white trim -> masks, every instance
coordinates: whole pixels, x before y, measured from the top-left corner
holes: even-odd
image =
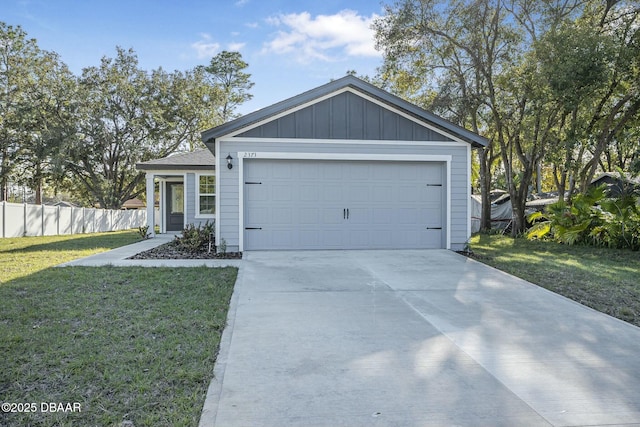
[[[471,234],[471,196],[472,174],[472,155],[471,146],[469,146],[467,150],[467,178],[466,182],[467,186],[467,230],[466,237],[467,235],[466,241],[470,240]]]
[[[160,228],[160,233],[167,233],[166,226],[166,200],[165,202],[166,196],[166,180],[161,180],[159,183],[159,194]]]
[[[469,144],[469,143],[443,130],[429,124],[425,119],[421,120],[411,115],[406,113],[364,93],[349,87],[345,87],[305,103],[286,110],[278,114],[274,115],[252,124],[241,128],[235,131],[216,139],[216,141],[223,138],[232,138],[240,134],[260,126],[264,124],[278,119],[315,104],[319,103],[342,93],[349,92],[373,103],[385,109],[401,116],[421,126],[459,142]]]
[[[358,153],[310,153],[288,152],[262,152],[240,151],[237,153],[239,165],[245,160],[258,159],[285,159],[308,160],[361,160],[384,161],[415,161],[419,162],[430,161],[452,161],[452,155],[430,155],[408,154],[380,154]]]
[[[238,190],[239,200],[239,213],[238,217],[239,231],[239,250],[241,253],[244,249],[244,160],[240,157],[240,153],[238,151],[237,156],[238,178],[238,184],[239,192]]]
[[[187,175],[186,172],[183,176],[183,183],[182,181],[183,189],[183,223],[182,230],[186,227],[188,215],[187,192]]]
[[[175,170],[157,169],[145,170],[140,172],[150,173],[155,174],[157,178],[161,179],[165,176],[172,176],[177,177],[184,176],[188,173],[207,172],[209,170],[199,169],[192,169],[184,168],[186,169]],[[215,169],[213,172],[215,173]]]
[[[155,237],[155,175],[152,173],[146,173],[145,178],[145,183],[146,187],[145,190],[147,203],[146,204],[147,225],[148,227],[147,233],[148,233],[150,237]]]
[[[215,173],[195,173],[195,210],[194,219],[211,219],[215,218],[215,214],[200,214],[200,203],[199,196],[200,198],[199,183],[199,178],[202,176],[213,176],[215,179],[215,184],[214,193],[205,193],[206,196],[213,196],[217,200],[217,185],[218,187],[217,177]]]
[[[221,162],[220,153],[220,141],[216,140],[214,146],[215,165],[214,166],[216,174],[216,187],[220,185],[221,180],[217,172],[222,170],[220,167]],[[214,230],[216,239],[219,239],[220,233],[220,197],[216,197],[215,202],[215,209],[214,218],[215,226]],[[219,193],[217,188],[216,189],[216,193]]]
[[[451,249],[451,216],[452,218],[451,209],[451,168],[452,156],[447,156],[449,157],[446,161],[446,181],[447,185],[446,192],[447,193],[446,198],[446,249]]]
[[[439,146],[449,147],[454,146],[456,147],[469,146],[471,145],[461,140],[451,141],[417,141],[395,140],[368,140],[346,139],[328,139],[292,138],[272,138],[244,137],[228,138],[227,137],[216,140],[216,142],[235,143],[258,143],[262,144],[269,143],[291,143],[310,144],[333,145],[344,145],[348,144],[357,145],[386,145],[395,147],[400,146],[426,146],[430,147]]]
[[[284,152],[252,152],[242,151],[237,153],[238,180],[239,192],[239,210],[238,214],[239,224],[239,251],[244,251],[244,161],[258,159],[316,160],[324,161],[329,160],[344,160],[348,161],[359,160],[387,162],[392,161],[427,162],[445,162],[446,168],[446,249],[451,249],[451,166],[453,155],[433,155],[389,154],[345,153],[306,153]]]

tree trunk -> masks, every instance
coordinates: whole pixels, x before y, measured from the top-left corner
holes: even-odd
[[[481,205],[480,232],[488,232],[491,228],[491,211],[490,188],[491,177],[490,166],[490,157],[486,150],[479,150],[478,153],[480,165],[480,175],[481,199],[482,207]]]

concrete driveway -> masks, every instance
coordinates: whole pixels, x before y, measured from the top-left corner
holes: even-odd
[[[437,250],[387,251],[251,252],[245,254],[215,372],[200,426],[513,426],[640,425],[640,329],[599,313],[550,292],[449,251]]]

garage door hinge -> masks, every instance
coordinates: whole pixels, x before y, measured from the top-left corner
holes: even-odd
[[[426,227],[427,230],[442,230],[442,227]]]
[[[245,182],[245,184],[262,184],[262,182]]]
[[[442,184],[426,184],[426,186],[442,187]]]
[[[245,227],[245,230],[262,230],[262,227]]]

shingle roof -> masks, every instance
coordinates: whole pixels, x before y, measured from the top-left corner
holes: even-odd
[[[160,159],[156,159],[136,164],[136,169],[141,170],[178,170],[182,169],[205,170],[210,170],[214,169],[215,162],[215,158],[209,149],[205,148],[203,149],[199,149],[192,152],[174,154]]]
[[[489,141],[485,138],[444,119],[381,89],[356,77],[349,75],[316,88],[257,111],[248,114],[219,126],[207,130],[202,133],[202,139],[207,145],[213,142],[218,138],[272,117],[347,87],[349,87],[375,98],[391,107],[401,110],[419,120],[427,122],[431,125],[441,129],[477,147],[485,147]]]

